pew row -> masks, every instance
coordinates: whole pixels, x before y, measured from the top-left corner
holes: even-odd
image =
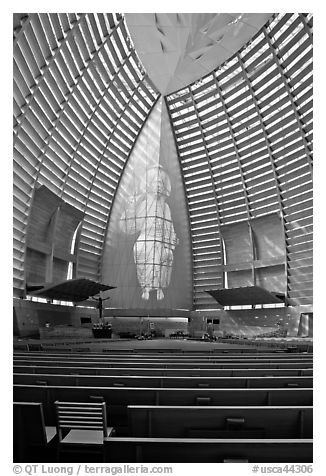
[[[85,359],[85,354],[87,354],[87,358],[97,360],[130,360],[167,361],[173,361],[177,362],[188,361],[235,361],[239,362],[249,360],[261,360],[265,361],[272,360],[281,360],[285,361],[292,360],[312,360],[312,354],[285,354],[283,353],[244,355],[223,354],[219,355],[199,353],[194,355],[190,353],[181,354],[177,356],[157,353],[157,354],[152,353],[151,355],[138,353],[137,354],[119,353],[107,353],[103,355],[103,353],[91,352],[86,349],[82,356],[81,351],[77,352],[70,351],[66,353],[62,352],[14,352],[14,357],[25,358],[46,358],[50,360],[58,358],[70,358]]]
[[[131,359],[124,361],[105,361],[101,360],[97,361],[93,360],[81,359],[74,360],[68,359],[58,359],[54,360],[46,359],[32,359],[24,358],[22,359],[14,357],[13,361],[14,365],[22,365],[26,366],[30,365],[35,366],[40,366],[44,365],[51,366],[63,366],[68,363],[70,367],[73,367],[83,366],[125,368],[131,367],[148,368],[195,369],[231,369],[235,367],[235,363],[229,362],[175,362],[171,363],[165,361],[161,362],[157,362]],[[259,369],[264,368],[289,369],[295,369],[312,368],[312,360],[305,361],[285,362],[276,361],[272,362],[253,361],[243,362],[236,362],[236,368],[255,368]]]
[[[311,463],[313,459],[313,446],[312,439],[229,439],[169,438],[114,437],[104,439],[104,461],[110,463],[158,463],[213,463],[242,462],[257,463]]]
[[[195,406],[193,405],[236,406],[243,405],[256,407],[260,406],[289,406],[298,405],[306,407],[312,405],[312,389],[216,389],[208,391],[201,389],[182,389],[178,388],[172,389],[147,388],[87,387],[59,387],[14,385],[14,398],[35,402],[42,402],[47,424],[55,425],[55,417],[54,402],[58,400],[76,402],[105,401],[108,408],[108,421],[110,425],[116,428],[118,435],[128,435],[128,406],[135,405],[162,405],[167,406],[184,405]]]
[[[59,375],[69,374],[104,375],[111,376],[115,375],[122,376],[122,375],[129,376],[159,376],[192,377],[196,376],[219,377],[274,376],[313,376],[313,368],[297,369],[287,369],[265,368],[256,369],[252,368],[209,369],[173,369],[126,367],[112,368],[83,366],[75,367],[66,366],[26,365],[14,364],[14,373],[43,374],[61,374]]]
[[[193,438],[313,438],[312,406],[294,406],[290,407],[282,406],[205,406],[151,406],[141,405],[139,406],[128,406],[128,436],[138,437]]]
[[[13,373],[13,384],[63,386],[82,386],[105,387],[111,386],[128,387],[144,387],[179,388],[177,387],[192,388],[259,388],[274,387],[287,388],[291,387],[304,388],[311,388],[313,384],[313,378],[309,376],[281,376],[241,377],[179,377],[173,376],[169,377],[143,376],[134,375],[128,376],[85,375],[47,374],[37,374]]]

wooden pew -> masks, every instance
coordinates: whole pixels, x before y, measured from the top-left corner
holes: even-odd
[[[160,353],[160,352],[148,354],[139,352],[130,352],[126,351],[117,353],[111,352],[105,354],[96,352],[87,352],[87,357],[97,360],[102,359],[124,359],[124,360],[132,358],[138,359],[157,360],[165,361],[166,360],[182,361],[193,360],[201,360],[214,361],[218,360],[229,361],[258,360],[303,360],[312,359],[312,355],[303,353],[297,354],[275,353],[241,355],[208,353],[186,353],[175,355],[173,354],[169,355]],[[70,350],[66,352],[49,352],[14,352],[14,356],[32,358],[34,357],[39,358],[43,357],[50,358],[65,357],[70,358],[84,358],[85,356],[80,356],[80,351],[76,352]]]
[[[115,357],[111,356],[88,353],[72,353],[64,355],[62,354],[53,354],[48,355],[43,353],[27,354],[21,353],[17,353],[13,356],[15,360],[40,360],[52,362],[53,361],[57,362],[71,360],[75,361],[100,362],[110,362],[125,363],[136,362],[154,364],[180,364],[197,364],[201,363],[205,364],[218,363],[282,363],[289,363],[312,362],[313,360],[312,356],[298,357],[293,357],[290,355],[283,357],[274,357],[272,356],[259,358],[255,357],[243,356],[242,358],[234,357],[223,357],[218,356],[212,357],[191,357],[187,356],[182,358],[153,356],[150,357],[146,356],[133,355],[129,356],[123,355],[120,356],[116,355]]]
[[[20,374],[14,373],[13,380],[15,384],[38,385],[43,382],[46,385],[88,386],[101,387],[113,386],[128,387],[160,387],[167,388],[171,387],[175,388],[179,387],[192,388],[246,388],[287,387],[308,388],[312,387],[313,383],[312,377],[273,376],[259,377],[185,377],[127,376],[114,376],[92,375],[28,374],[24,373]]]
[[[157,438],[114,437],[104,439],[104,461],[111,463],[158,463],[211,463],[238,462],[261,463],[312,463],[313,457],[313,446],[312,439],[229,439]]]
[[[128,406],[129,436],[139,437],[194,438],[306,438],[312,438],[312,406],[295,406],[291,407],[281,406],[172,406],[142,406]]]
[[[47,403],[54,401],[59,398],[69,401],[86,401],[93,395],[102,396],[108,405],[138,405],[142,403],[160,405],[180,405],[183,401],[183,406],[196,404],[203,405],[247,405],[298,406],[312,406],[313,389],[283,388],[225,388],[213,389],[179,388],[155,388],[133,387],[100,387],[66,386],[22,385],[16,384],[14,388],[15,397],[31,398],[35,401],[43,401]]]
[[[68,364],[71,367],[76,367],[81,366],[126,368],[130,367],[149,368],[161,368],[208,369],[212,369],[223,368],[227,369],[234,368],[234,363],[230,362],[157,362],[131,359],[124,361],[119,360],[113,361],[107,361],[99,360],[99,361],[83,359],[59,359],[54,360],[48,359],[31,359],[25,358],[21,359],[14,356],[14,365],[26,365],[41,366],[39,365],[56,366]],[[257,362],[236,362],[236,368],[258,368],[295,369],[312,368],[312,363],[309,359],[308,361],[282,362],[284,361],[266,362],[261,361]]]
[[[121,375],[130,376],[136,375],[151,376],[167,376],[184,377],[189,376],[226,377],[265,376],[313,376],[313,368],[299,369],[286,369],[264,368],[257,369],[251,368],[209,369],[184,369],[140,368],[134,367],[120,368],[90,367],[92,366],[82,367],[84,366],[74,367],[66,366],[26,365],[14,364],[14,372],[18,373],[53,374],[69,374],[104,375],[111,376],[116,375],[123,376]]]
[[[44,407],[47,424],[55,424],[54,402],[59,399],[63,401],[88,402],[93,400],[106,402],[108,409],[108,420],[110,425],[116,427],[119,433],[127,433],[127,406],[132,405],[162,405],[166,406],[187,405],[191,407],[195,405],[234,406],[244,405],[249,406],[291,406],[295,405],[308,406],[312,405],[312,389],[279,389],[275,388],[257,389],[213,389],[209,390],[201,389],[161,388],[140,388],[132,387],[128,388],[110,387],[81,387],[45,386],[37,385],[33,386],[14,385],[14,398],[27,401],[42,402]]]
[[[13,438],[14,462],[25,462],[40,461],[36,458],[41,450],[46,457],[46,449],[53,441],[56,435],[56,426],[45,426],[42,403],[38,402],[22,401],[14,401],[13,406]]]

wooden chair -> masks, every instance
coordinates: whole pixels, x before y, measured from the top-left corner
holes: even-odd
[[[81,457],[87,454],[99,455],[100,459],[95,459],[95,461],[103,461],[103,439],[113,435],[115,428],[107,426],[107,421],[106,406],[105,402],[96,403],[72,402],[68,402],[54,401],[55,405],[57,420],[57,431],[59,440],[57,458],[60,462],[62,453],[74,453],[77,458],[77,462],[81,461]]]
[[[42,403],[34,402],[13,402],[13,432],[14,462],[37,462],[40,451],[44,459],[50,458],[51,447],[54,443],[56,432],[56,428],[52,426],[45,426],[44,416]]]

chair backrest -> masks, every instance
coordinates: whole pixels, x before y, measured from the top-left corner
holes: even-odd
[[[14,444],[42,445],[46,445],[46,433],[44,420],[42,403],[32,402],[13,402],[13,422]]]
[[[107,437],[107,425],[106,406],[105,402],[94,403],[74,402],[70,402],[54,401],[55,405],[57,418],[57,431],[60,442],[62,439],[62,430],[70,430],[74,429],[83,430],[103,430],[103,437]]]

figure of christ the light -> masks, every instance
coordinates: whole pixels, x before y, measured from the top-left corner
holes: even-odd
[[[142,298],[148,301],[150,291],[156,291],[156,298],[161,301],[164,297],[163,289],[169,286],[171,278],[173,259],[173,252],[178,242],[174,229],[169,206],[166,202],[166,198],[170,195],[171,185],[168,176],[160,166],[148,170],[146,178],[145,193],[138,194],[130,199],[125,211],[121,216],[120,225],[124,232],[130,234],[139,233],[133,248],[138,280],[142,290]]]

